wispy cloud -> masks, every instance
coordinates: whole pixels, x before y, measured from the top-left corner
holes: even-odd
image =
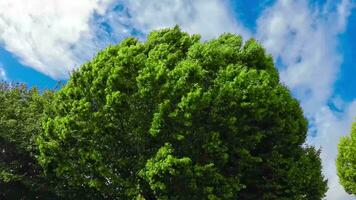
[[[306,111],[313,113],[323,105],[324,105],[333,92],[333,84],[336,80],[341,62],[341,56],[337,50],[337,35],[343,32],[350,8],[347,3],[342,2],[338,7],[339,9],[335,12],[322,12],[321,8],[317,7],[311,8],[307,1],[290,1],[280,0],[274,5],[266,10],[258,20],[258,25],[257,36],[264,44],[270,53],[274,55],[275,60],[280,61],[282,66],[281,73],[282,80],[296,93],[299,98],[305,100],[302,102]]]
[[[154,29],[167,27],[171,27],[177,24],[181,26],[183,30],[192,33],[197,33],[201,34],[203,38],[208,39],[214,37],[216,37],[225,32],[239,33],[240,34],[247,37],[249,35],[249,31],[237,21],[232,12],[228,7],[230,2],[223,0],[197,0],[193,1],[187,0],[154,0],[148,1],[142,0],[132,1],[119,1],[124,5],[124,9],[130,17],[129,17],[124,20],[129,21],[130,26],[146,33]]]
[[[0,81],[7,80],[6,72],[5,71],[1,63],[0,64]]]
[[[338,36],[344,32],[348,17],[354,5],[348,0],[343,0],[335,6],[335,2],[329,2],[322,6],[318,5],[311,5],[309,1],[304,0],[298,1],[278,0],[275,4],[264,11],[258,20],[257,36],[274,57],[280,67],[281,79],[294,93],[301,102],[304,110],[311,122],[312,130],[316,132],[316,137],[310,137],[308,142],[322,148],[322,159],[325,173],[329,181],[329,189],[327,199],[343,200],[353,198],[344,192],[338,181],[335,168],[335,160],[337,152],[337,144],[339,137],[347,132],[352,113],[356,115],[355,105],[343,103],[345,113],[334,113],[327,105],[334,93],[333,87],[342,63],[342,56],[338,51]]]

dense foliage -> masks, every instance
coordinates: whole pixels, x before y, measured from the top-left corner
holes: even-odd
[[[348,193],[356,195],[356,122],[354,122],[352,126],[351,132],[350,136],[341,137],[338,148],[337,167],[338,174],[340,181],[341,184]]]
[[[244,43],[241,37],[231,34],[225,34],[216,39],[204,42],[200,41],[200,36],[183,33],[177,28],[151,32],[145,42],[141,42],[134,38],[127,38],[117,45],[108,47],[97,55],[93,60],[85,64],[72,74],[68,82],[55,96],[45,113],[44,130],[37,139],[40,153],[39,160],[48,175],[53,174],[58,181],[67,188],[85,188],[96,194],[100,194],[96,199],[289,199],[321,199],[326,191],[326,182],[322,176],[319,152],[311,147],[303,147],[307,131],[307,122],[298,103],[281,83],[272,59],[256,41],[251,39]]]
[[[27,89],[25,85],[0,83],[0,199],[55,199],[48,180],[41,173],[41,168],[34,156],[37,151],[34,140],[35,136],[42,132],[41,121],[43,111],[51,96],[50,91],[40,95],[36,89]]]

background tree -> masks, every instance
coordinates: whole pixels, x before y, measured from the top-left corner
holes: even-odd
[[[41,120],[44,108],[48,103],[51,96],[50,91],[40,95],[36,88],[28,89],[24,84],[9,84],[2,82],[0,84],[0,199],[55,199],[56,197],[51,190],[49,182],[41,173],[41,168],[35,158],[37,150],[35,145],[34,138],[42,131]]]
[[[318,151],[311,147],[302,148],[307,132],[307,122],[297,101],[291,95],[287,88],[280,83],[278,73],[274,66],[271,56],[265,54],[264,48],[253,39],[243,42],[242,37],[231,34],[225,34],[214,40],[201,42],[199,35],[189,35],[176,28],[151,32],[144,43],[134,38],[127,38],[117,45],[108,47],[72,74],[67,84],[55,95],[54,100],[47,111],[44,123],[45,132],[38,137],[40,152],[39,160],[49,174],[54,174],[69,186],[87,186],[98,191],[104,199],[304,199],[322,199],[326,190],[326,182],[322,176]]]
[[[350,136],[346,136],[341,138],[338,146],[338,151],[337,162],[336,162],[339,179],[341,184],[344,188],[347,193],[356,195],[356,122],[354,122],[352,126],[351,132]]]

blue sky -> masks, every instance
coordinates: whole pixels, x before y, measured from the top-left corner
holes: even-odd
[[[356,77],[355,79],[356,71],[356,16],[356,12],[352,12],[351,16],[349,17],[349,21],[345,32],[340,37],[339,51],[342,53],[344,61],[341,67],[340,73],[335,85],[335,93],[338,94],[346,100],[349,101],[353,100],[356,96]]]
[[[16,82],[23,82],[41,89],[54,88],[58,80],[66,80],[71,70],[93,57],[97,51],[110,44],[114,44],[128,36],[134,36],[144,40],[146,34],[153,29],[169,27],[179,24],[184,31],[201,34],[205,41],[226,32],[241,34],[245,39],[253,37],[260,41],[274,58],[283,82],[291,89],[295,97],[299,99],[305,114],[310,122],[310,133],[307,143],[322,148],[323,171],[329,180],[329,190],[327,199],[345,200],[353,198],[344,192],[338,183],[334,162],[337,152],[337,142],[340,136],[347,134],[356,114],[356,13],[356,0],[320,0],[316,1],[298,0],[263,0],[257,1],[229,0],[138,0],[134,1],[126,0],[33,0],[29,1],[17,0],[1,0],[0,5],[0,79]]]
[[[10,52],[6,51],[3,46],[1,47],[0,48],[0,62],[6,74],[6,79],[7,81],[16,82],[26,83],[28,85],[32,87],[37,87],[43,89],[52,89],[56,85],[57,81],[50,77],[43,74],[28,66],[21,64],[16,56]]]

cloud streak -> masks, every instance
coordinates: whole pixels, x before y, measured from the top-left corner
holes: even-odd
[[[7,80],[6,72],[5,71],[0,62],[0,81]]]

